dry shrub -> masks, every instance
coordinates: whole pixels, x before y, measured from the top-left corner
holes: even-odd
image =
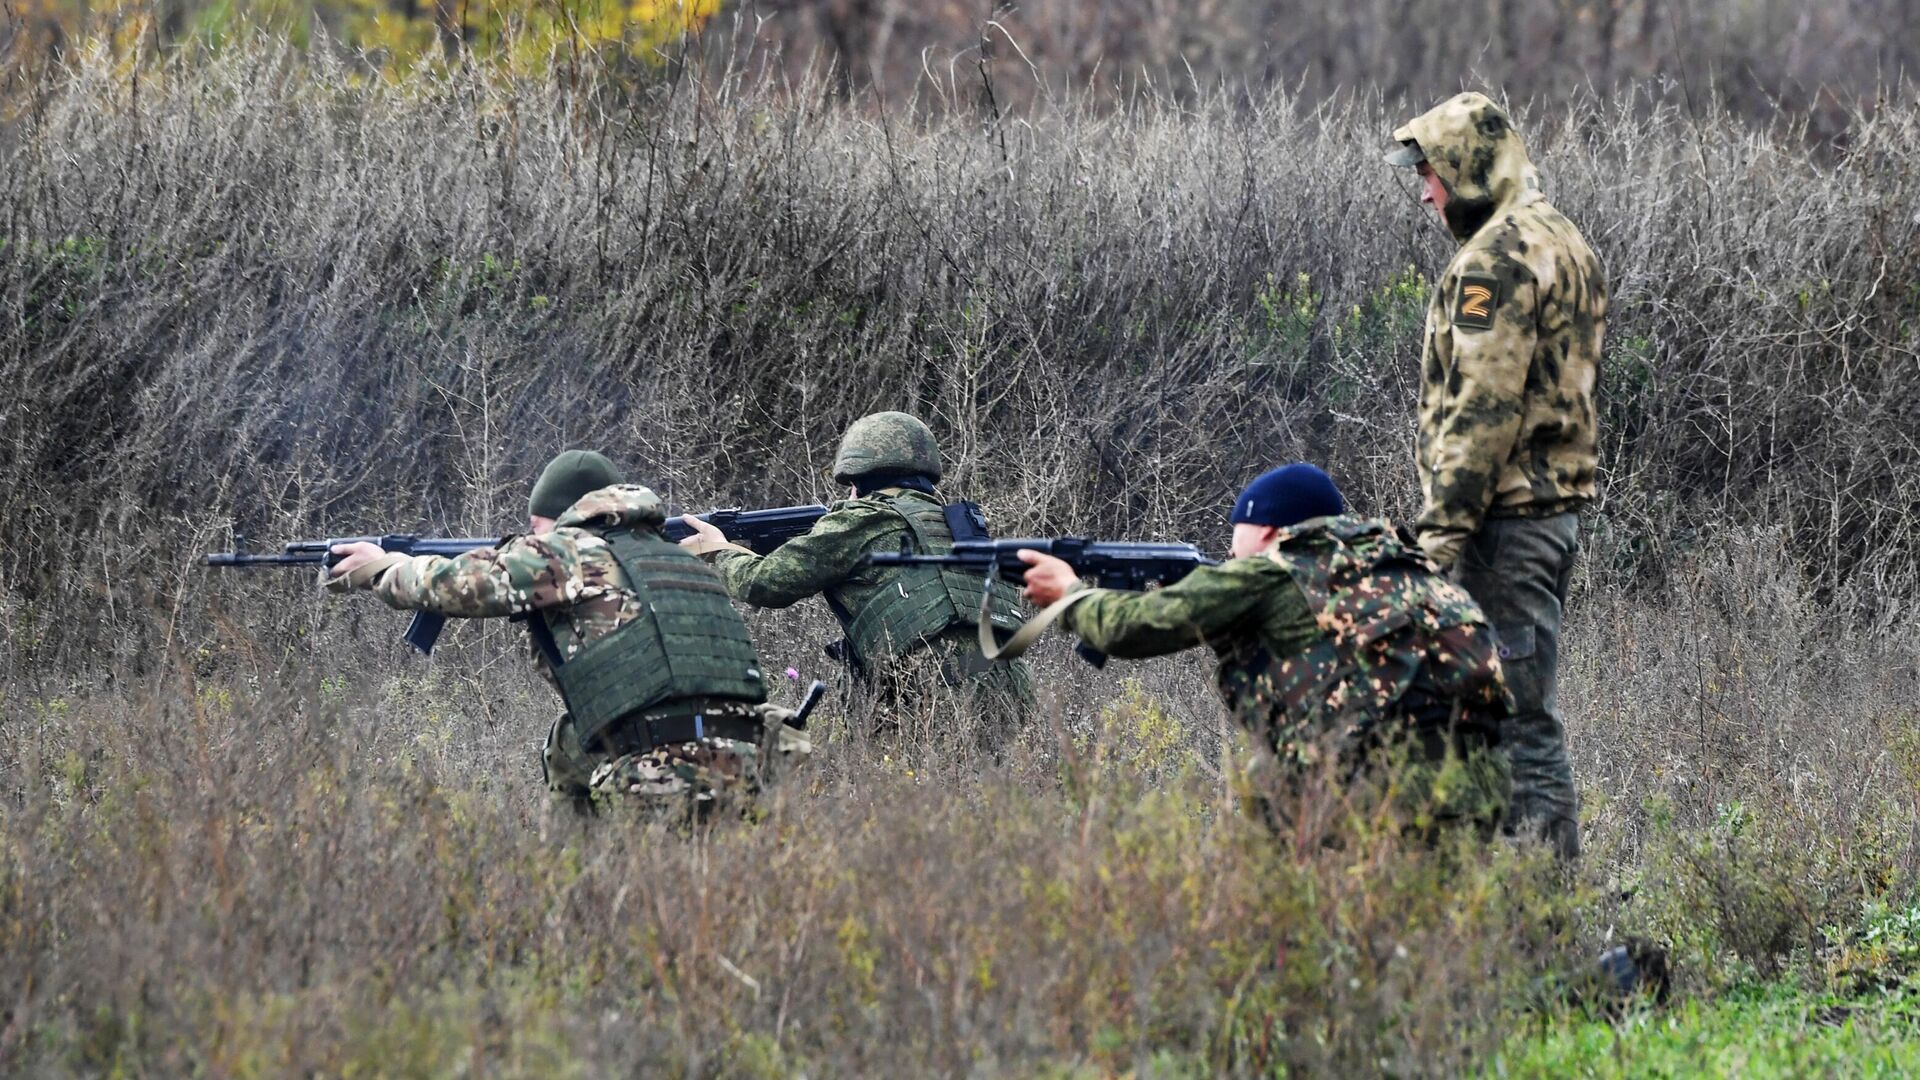
[[[748,81],[681,83],[626,96],[593,80],[516,80],[479,68],[397,82],[357,80],[324,59],[250,47],[129,77],[100,56],[76,61],[0,130],[0,317],[0,615],[0,799],[0,1065],[28,1071],[691,1073],[1446,1071],[1468,1065],[1581,954],[1618,933],[1648,932],[1681,948],[1683,983],[1707,991],[1752,971],[1816,978],[1875,958],[1917,870],[1915,556],[1920,112],[1883,109],[1832,164],[1808,159],[1795,132],[1753,132],[1617,102],[1525,116],[1553,196],[1586,229],[1612,269],[1614,312],[1603,388],[1607,471],[1571,616],[1562,695],[1587,808],[1583,893],[1559,901],[1524,853],[1430,856],[1363,829],[1338,848],[1290,851],[1230,809],[1231,747],[1197,655],[1094,672],[1054,645],[1042,651],[1043,715],[1008,744],[982,752],[975,717],[932,706],[886,740],[843,701],[819,721],[826,751],[760,825],[698,840],[548,816],[534,762],[552,707],[509,627],[457,627],[431,664],[403,655],[386,608],[324,600],[304,580],[209,578],[192,557],[238,530],[268,541],[308,532],[512,529],[528,476],[564,445],[603,446],[682,506],[816,500],[840,428],[874,407],[918,409],[944,437],[955,492],[983,499],[1000,529],[1213,539],[1231,491],[1274,460],[1320,459],[1369,511],[1411,510],[1411,407],[1423,296],[1447,245],[1376,157],[1391,118],[1362,104],[1302,113],[1284,98],[1161,102],[998,125],[809,108]],[[828,616],[810,606],[753,617],[768,670],[821,675]]]
[[[1791,970],[1819,978],[1818,958],[1857,940],[1868,912],[1910,906],[1920,862],[1920,822],[1914,796],[1915,695],[1920,692],[1920,629],[1902,607],[1850,596],[1822,600],[1778,528],[1726,533],[1674,571],[1656,597],[1589,595],[1576,613],[1563,696],[1571,694],[1576,774],[1586,790],[1590,858],[1630,900],[1618,918],[1674,945],[1695,988]]]
[[[764,821],[691,840],[609,819],[584,823],[544,806],[534,754],[553,704],[499,640],[456,640],[450,647],[480,664],[391,665],[354,639],[400,620],[373,608],[361,628],[326,624],[285,662],[197,678],[178,667],[137,687],[11,693],[0,741],[0,979],[21,989],[0,1018],[0,1060],[35,1071],[395,1072],[792,1074],[1118,1072],[1176,1075],[1457,1071],[1479,1060],[1530,1012],[1556,1013],[1600,944],[1641,933],[1674,947],[1684,992],[1703,993],[1767,972],[1855,987],[1907,971],[1914,950],[1888,933],[1912,906],[1920,827],[1912,796],[1916,646],[1909,621],[1843,649],[1776,532],[1725,538],[1670,576],[1664,595],[1581,594],[1565,693],[1587,813],[1588,860],[1571,897],[1527,851],[1416,850],[1335,800],[1310,809],[1334,827],[1334,847],[1278,840],[1234,808],[1232,772],[1246,752],[1224,729],[1194,656],[1091,671],[1057,643],[1038,655],[1045,715],[1009,744],[982,750],[965,715],[928,707],[895,737],[875,739],[859,706],[838,697],[818,716],[819,758],[775,795]],[[756,624],[767,653],[796,657],[814,641],[808,618]]]
[[[1809,114],[1822,137],[1843,136],[1854,109],[1882,100],[1920,72],[1920,37],[1907,11],[1889,0],[1839,0],[1816,11],[1781,0],[1674,4],[1648,0],[1506,0],[1465,9],[1439,0],[1385,0],[1348,4],[1281,4],[1234,0],[1173,4],[1150,0],[1106,0],[1098,5],[1051,0],[995,5],[955,3],[903,4],[887,0],[746,0],[739,29],[699,43],[704,50],[742,49],[743,30],[795,73],[831,62],[838,96],[870,83],[892,94],[1006,109],[1072,92],[1124,95],[1142,83],[1201,98],[1213,86],[1289,87],[1316,104],[1360,91],[1388,98],[1445,92],[1465,82],[1501,86],[1518,101],[1565,103],[1592,91],[1658,83],[1706,108],[1764,121],[1784,114]],[[989,91],[981,69],[996,77]]]
[[[1545,946],[1525,863],[1509,853],[1407,851],[1389,832],[1350,831],[1340,847],[1289,851],[1248,820],[1222,811],[1223,791],[1159,710],[1130,693],[1066,756],[1028,752],[996,764],[975,756],[968,777],[931,778],[836,742],[833,766],[787,784],[757,827],[722,826],[695,838],[544,810],[523,775],[509,783],[431,717],[411,716],[403,738],[377,698],[312,683],[289,692],[227,693],[182,678],[140,703],[75,705],[6,748],[19,769],[0,849],[0,970],[22,995],[7,1004],[5,1059],[55,1071],[202,1070],[231,1074],[472,1069],[736,1075],[1027,1072],[1042,1064],[1257,1074],[1280,1068],[1417,1071],[1458,1063],[1498,1034],[1489,1021],[1523,975],[1506,957]]]
[[[151,648],[131,610],[176,612],[170,630],[193,636],[208,588],[189,556],[240,531],[263,541],[310,532],[513,528],[526,478],[563,445],[600,445],[681,504],[826,497],[825,461],[846,422],[878,407],[918,410],[944,438],[954,490],[983,499],[1001,528],[1209,538],[1233,490],[1261,468],[1289,457],[1324,461],[1368,511],[1411,512],[1411,410],[1424,295],[1449,246],[1377,153],[1394,119],[1364,104],[1300,114],[1285,97],[1073,111],[982,131],[967,114],[925,119],[810,109],[750,79],[624,92],[590,78],[529,80],[478,67],[395,82],[359,79],[328,61],[259,44],[130,76],[102,55],[77,61],[4,129],[0,200],[10,226],[0,257],[1,366],[11,398],[0,420],[0,583],[21,612],[5,631],[15,660],[62,662],[61,648],[108,648],[123,666]],[[1782,523],[1825,588],[1859,574],[1887,596],[1914,587],[1920,261],[1920,112],[1892,108],[1865,122],[1837,165],[1814,163],[1795,140],[1620,102],[1523,116],[1552,195],[1585,228],[1610,268],[1613,308],[1602,398],[1608,479],[1593,518],[1609,581],[1654,578],[1714,523]]]

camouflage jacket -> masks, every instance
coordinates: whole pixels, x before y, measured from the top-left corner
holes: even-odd
[[[1065,625],[1094,647],[1120,657],[1157,655],[1204,643],[1221,659],[1216,684],[1236,719],[1287,759],[1309,760],[1321,735],[1352,741],[1391,716],[1412,719],[1407,693],[1416,686],[1439,703],[1442,714],[1455,699],[1488,717],[1504,714],[1507,702],[1491,634],[1475,604],[1386,522],[1345,516],[1314,519],[1282,532],[1264,553],[1198,569],[1169,587],[1143,594],[1099,590],[1064,613]]]
[[[496,546],[449,558],[433,556],[397,557],[366,585],[390,606],[470,619],[539,613],[546,615],[558,652],[570,662],[588,646],[648,614],[604,536],[612,531],[658,529],[664,522],[664,505],[650,489],[636,485],[615,485],[588,493],[566,510],[547,533],[509,537]],[[750,798],[760,787],[763,764],[758,744],[735,739],[711,737],[618,754],[602,747],[584,745],[571,710],[553,726],[541,759],[549,790],[581,805],[618,802],[668,812],[675,821],[686,820],[734,797]],[[709,717],[731,715],[766,720],[772,714],[746,700],[679,697],[663,701],[657,713],[670,714],[691,700]],[[530,641],[530,654],[543,677],[560,689],[539,645]]]
[[[1497,105],[1480,94],[1461,94],[1396,130],[1396,140],[1415,140],[1449,191],[1446,223],[1461,246],[1444,271],[1429,304],[1423,350],[1418,459],[1426,505],[1415,527],[1422,547],[1443,566],[1450,566],[1486,516],[1545,516],[1577,508],[1593,497],[1597,465],[1595,400],[1608,299],[1600,262],[1574,226],[1547,202],[1521,140]]]
[[[1263,556],[1231,559],[1217,566],[1201,566],[1173,584],[1145,593],[1098,589],[1063,612],[1062,625],[1092,647],[1119,659],[1159,656],[1205,644],[1220,658],[1215,681],[1225,704],[1238,722],[1256,734],[1265,731],[1269,700],[1248,675],[1267,666],[1256,654],[1285,657],[1303,654],[1324,637],[1306,600],[1285,567]]]
[[[664,521],[664,505],[650,489],[635,485],[617,485],[589,493],[568,509],[548,533],[508,537],[498,547],[476,550],[457,557],[416,556],[397,562],[374,579],[370,588],[394,608],[426,610],[454,617],[483,618],[562,609],[564,629],[556,627],[555,640],[566,658],[640,615],[638,596],[627,589],[625,578],[600,533],[618,527],[659,527]],[[547,669],[536,647],[531,653],[545,675]]]

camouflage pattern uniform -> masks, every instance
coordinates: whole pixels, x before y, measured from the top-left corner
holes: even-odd
[[[1597,468],[1595,396],[1608,298],[1602,268],[1576,228],[1547,202],[1521,140],[1503,111],[1483,95],[1468,93],[1450,99],[1393,133],[1396,141],[1413,143],[1448,190],[1445,223],[1460,244],[1430,300],[1423,353],[1418,458],[1426,505],[1415,527],[1421,544],[1440,565],[1451,568],[1495,626],[1518,710],[1502,733],[1515,773],[1510,826],[1546,835],[1565,859],[1578,856],[1577,804],[1556,697],[1557,651],[1564,605],[1578,546],[1576,513],[1593,495]]]
[[[623,530],[654,538],[665,517],[663,503],[643,486],[619,485],[595,490],[574,503],[545,534],[510,537],[495,548],[477,550],[455,558],[391,555],[356,575],[350,586],[369,588],[394,608],[431,611],[454,617],[546,616],[557,653],[567,661],[647,613],[640,593],[635,591],[608,541],[609,534]],[[790,713],[759,704],[765,693],[756,661],[741,683],[761,686],[756,696],[669,699],[622,723],[647,723],[699,714],[708,725],[724,717],[746,720],[768,732],[758,743],[736,738],[703,738],[632,752],[616,753],[607,737],[584,746],[570,711],[553,724],[542,756],[550,790],[584,808],[636,810],[677,825],[708,816],[718,806],[746,810],[776,761],[806,752],[804,736],[780,724]],[[532,655],[543,676],[558,687],[555,674],[537,643]],[[686,556],[685,566],[704,577],[700,563]]]
[[[1437,821],[1471,821],[1488,826],[1499,819],[1507,797],[1504,759],[1496,750],[1500,720],[1510,708],[1491,632],[1472,600],[1387,522],[1340,516],[1315,518],[1283,530],[1264,553],[1198,569],[1172,585],[1146,594],[1096,589],[1063,612],[1062,624],[1089,644],[1115,657],[1147,657],[1205,644],[1218,654],[1217,688],[1233,717],[1294,777],[1332,757],[1349,780],[1390,747],[1416,763],[1399,785],[1415,811]],[[1432,769],[1452,755],[1463,762],[1465,783],[1436,786]]]
[[[919,690],[923,677],[960,690],[997,710],[992,726],[1003,730],[1023,716],[1034,700],[1029,670],[1023,662],[994,664],[981,656],[976,639],[978,580],[952,582],[958,597],[931,636],[896,642],[884,632],[883,620],[863,618],[878,607],[933,583],[916,580],[915,568],[864,566],[867,553],[899,551],[903,538],[916,548],[940,553],[951,549],[951,533],[939,518],[940,500],[918,491],[888,488],[834,504],[808,534],[794,538],[766,556],[731,548],[706,553],[733,598],[757,607],[782,608],[819,593],[849,633],[845,643],[864,682],[885,705],[896,705]],[[1011,629],[1019,624],[1004,590],[996,593],[995,621]],[[923,546],[908,522],[914,516],[926,541]],[[931,671],[914,670],[923,664]]]
[[[961,690],[985,724],[981,734],[994,742],[1022,720],[1035,701],[1026,664],[989,662],[976,643],[984,582],[954,571],[927,567],[874,567],[862,565],[868,553],[907,550],[942,554],[950,551],[955,536],[931,487],[942,477],[944,464],[933,431],[911,414],[889,411],[866,415],[848,426],[832,463],[835,481],[856,486],[861,496],[835,504],[810,530],[765,556],[732,546],[690,545],[714,563],[731,596],[754,606],[780,608],[820,593],[847,634],[837,651],[886,711],[895,711],[934,687]],[[995,623],[1011,630],[1020,622],[1007,592],[994,592],[988,612]]]

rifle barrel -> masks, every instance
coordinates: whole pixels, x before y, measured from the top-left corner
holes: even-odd
[[[424,537],[406,534],[388,534],[293,540],[278,554],[244,552],[244,538],[236,536],[236,550],[206,554],[204,564],[211,567],[331,566],[339,561],[330,551],[336,544],[371,543],[393,553],[453,557],[478,549],[496,546],[500,541],[493,537]],[[766,555],[788,540],[807,533],[829,509],[823,505],[813,504],[748,511],[725,509],[712,511],[698,516],[721,527],[733,540]],[[665,522],[662,531],[666,539],[677,542],[693,533],[676,515]]]
[[[238,552],[218,552],[206,554],[204,561],[205,565],[219,567],[273,566],[280,565],[319,565],[325,557],[323,553],[293,553],[257,554]]]
[[[295,540],[286,544],[282,552],[272,554],[237,551],[208,553],[203,562],[209,567],[332,566],[340,560],[331,550],[335,545],[355,543],[372,543],[389,552],[413,555],[433,555],[453,557],[478,549],[498,545],[498,539],[489,537],[461,537],[443,538],[393,534],[384,536],[363,536]]]

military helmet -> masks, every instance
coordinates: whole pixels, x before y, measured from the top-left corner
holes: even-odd
[[[833,479],[839,483],[850,483],[859,478],[881,474],[922,475],[937,482],[943,472],[943,464],[934,434],[921,420],[903,412],[889,411],[867,415],[851,424],[841,440],[833,465]]]

